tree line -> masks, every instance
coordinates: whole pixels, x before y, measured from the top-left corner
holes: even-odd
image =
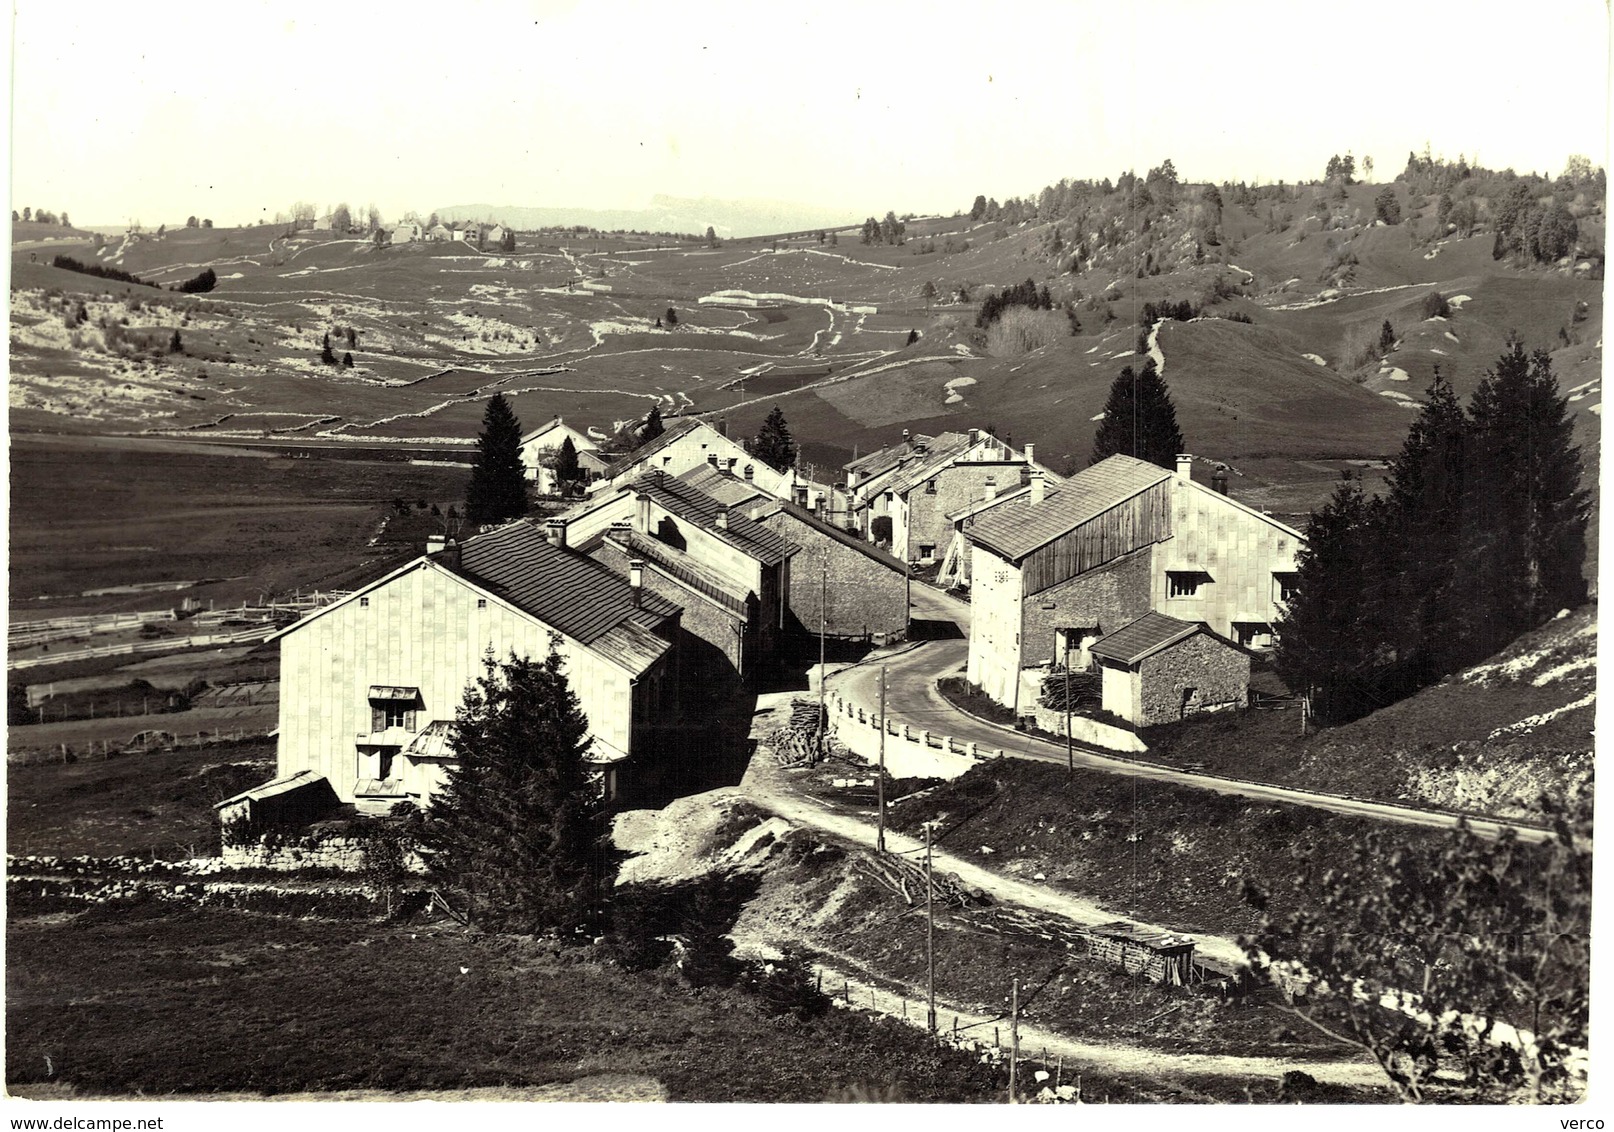
[[[1580,483],[1579,449],[1573,443],[1573,425],[1545,350],[1530,354],[1515,337],[1474,392],[1466,411],[1439,371],[1399,453],[1390,463],[1386,493],[1369,499],[1359,479],[1347,473],[1325,506],[1309,518],[1306,544],[1298,557],[1295,593],[1278,625],[1275,667],[1290,688],[1309,691],[1316,714],[1326,722],[1348,722],[1492,655],[1560,610],[1584,604],[1588,590],[1582,574],[1590,502]]]

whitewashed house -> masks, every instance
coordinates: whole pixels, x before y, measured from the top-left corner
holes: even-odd
[[[540,493],[547,495],[558,494],[560,486],[556,478],[553,464],[567,438],[571,439],[584,475],[584,483],[590,483],[602,476],[610,463],[598,454],[598,444],[584,433],[565,424],[563,418],[557,417],[523,436],[521,440],[521,459],[528,479],[534,482]]]

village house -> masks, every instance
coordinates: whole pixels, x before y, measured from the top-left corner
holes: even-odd
[[[1292,579],[1302,536],[1290,527],[1192,479],[1192,457],[1180,457],[1175,472],[1117,454],[1052,487],[1037,473],[1025,489],[997,499],[962,518],[962,534],[970,543],[971,629],[967,678],[999,702],[1017,710],[1034,699],[1043,678],[1054,665],[1088,670],[1094,643],[1154,611],[1183,622],[1198,623],[1246,648],[1265,649]]]
[[[1092,644],[1090,650],[1100,669],[1102,708],[1138,728],[1176,721],[1195,713],[1241,707],[1247,699],[1251,670],[1250,652],[1211,632],[1204,623],[1190,623],[1152,611]]]
[[[559,415],[523,436],[520,443],[521,458],[527,478],[535,484],[541,495],[557,495],[560,491],[554,465],[566,439],[570,438],[577,454],[585,485],[602,477],[610,463],[598,454],[598,444],[584,433],[567,425]]]
[[[543,658],[553,649],[564,659],[568,678],[589,723],[591,759],[603,772],[608,792],[657,758],[658,727],[675,715],[680,608],[672,602],[562,546],[563,540],[524,519],[453,546],[436,539],[428,554],[302,619],[276,636],[282,653],[277,782],[297,775],[325,778],[337,799],[369,812],[384,812],[402,800],[424,805],[439,787],[454,756],[447,744],[449,729],[467,686],[483,674],[485,656]]]
[[[510,231],[502,225],[496,223],[489,228],[483,235],[483,239],[488,242],[497,244],[505,240]]]
[[[565,516],[567,542],[617,571],[634,559],[644,562],[644,585],[670,595],[686,610],[684,630],[706,642],[723,660],[726,674],[746,680],[774,663],[787,621],[791,559],[800,548],[767,527],[748,518],[742,506],[732,506],[693,486],[687,479],[651,470],[616,492],[580,505]]]
[[[1036,466],[1032,445],[1022,454],[984,430],[970,429],[967,433],[947,432],[936,437],[910,436],[905,431],[903,443],[845,465],[853,525],[873,541],[889,541],[891,552],[902,561],[931,566],[947,553],[955,533],[952,512],[1020,484]]]
[[[780,472],[749,454],[741,444],[728,436],[726,421],[722,419],[715,425],[696,417],[684,417],[668,423],[663,433],[612,464],[591,491],[602,493],[619,488],[647,471],[658,470],[670,476],[677,476],[702,466],[711,466],[730,473],[776,498],[804,502],[804,506],[817,507],[819,499],[829,497],[830,488],[810,482],[793,468]]]
[[[417,242],[422,239],[424,230],[422,225],[414,221],[402,221],[391,230],[389,241],[394,244]]]
[[[797,504],[777,499],[749,504],[747,514],[800,548],[790,567],[788,603],[800,633],[886,644],[903,638],[908,631],[911,581],[908,567],[897,558]]]
[[[445,242],[450,240],[452,236],[450,229],[440,223],[431,227],[428,234],[430,240],[440,242]]]

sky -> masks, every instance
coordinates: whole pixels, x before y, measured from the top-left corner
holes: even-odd
[[[1330,6],[1260,0],[952,4],[818,0],[810,4],[473,2],[435,7],[296,0],[169,3],[165,0],[15,0],[12,31],[11,204],[68,212],[77,224],[175,223],[194,213],[230,226],[289,211],[293,202],[377,204],[387,219],[462,203],[636,209],[655,196],[777,199],[846,209],[848,216],[965,211],[975,195],[1025,196],[1062,177],[1097,179],[1171,160],[1184,180],[1316,179],[1335,152],[1375,158],[1377,179],[1390,179],[1413,150],[1556,174],[1572,152],[1608,164],[1608,12],[1600,0],[1532,0],[1531,4],[1361,0]]]

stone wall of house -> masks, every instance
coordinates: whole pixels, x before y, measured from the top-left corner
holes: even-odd
[[[919,483],[907,493],[907,532],[905,549],[907,561],[919,561],[926,557],[922,548],[931,547],[931,557],[938,559],[945,552],[953,533],[953,526],[947,516],[985,499],[987,481],[992,480],[999,495],[1017,489],[1021,484],[1025,463],[1000,463],[968,461],[946,466],[933,477],[935,492],[927,491],[927,483]]]
[[[320,839],[295,838],[281,844],[266,845],[261,842],[244,846],[222,845],[220,858],[225,868],[258,869],[289,872],[302,870],[323,869],[346,872],[361,872],[365,865],[365,843],[361,838],[329,837]],[[416,874],[425,873],[425,867],[417,853],[411,849],[404,852],[404,869]]]
[[[1023,599],[1021,665],[1028,666],[1064,659],[1055,655],[1057,629],[1097,627],[1106,636],[1150,611],[1152,547],[1144,547],[1105,565]]]
[[[791,559],[788,601],[790,611],[809,634],[819,632],[821,598],[827,593],[824,625],[828,635],[846,637],[878,636],[887,642],[898,639],[906,632],[908,616],[908,578],[895,561],[884,563],[855,548],[846,545],[787,512],[782,510],[764,520],[764,525],[803,548]],[[828,581],[825,585],[823,565],[827,560]]]
[[[680,659],[682,664],[699,666],[720,663],[728,669],[728,675],[743,672],[746,661],[743,632],[745,621],[703,595],[698,594],[662,573],[653,563],[646,562],[642,582],[646,589],[679,605],[684,609],[679,623],[685,633],[709,647],[698,649],[684,649]],[[631,554],[607,538],[591,552],[591,557],[622,577],[628,577]]]
[[[1147,658],[1141,662],[1141,716],[1137,725],[1146,726],[1175,721],[1187,714],[1239,707],[1247,701],[1251,664],[1248,654],[1202,631],[1175,646]]]

